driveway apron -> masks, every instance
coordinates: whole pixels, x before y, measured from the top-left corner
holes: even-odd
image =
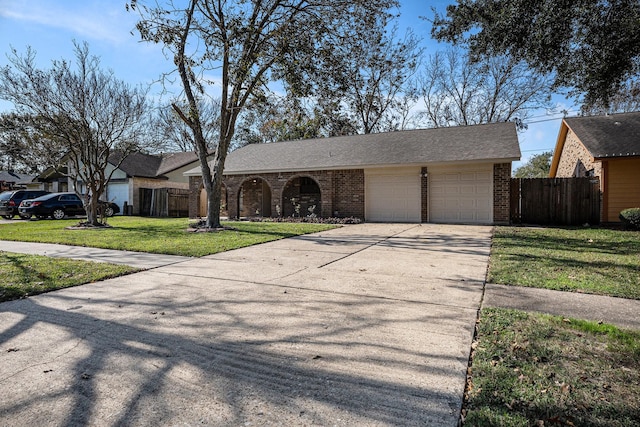
[[[212,255],[93,284],[0,304],[0,425],[319,425],[418,425],[457,426],[476,316],[482,297],[490,244],[491,227],[423,224],[361,224]]]

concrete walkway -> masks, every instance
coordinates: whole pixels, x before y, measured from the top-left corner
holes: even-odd
[[[612,324],[622,328],[633,329],[640,329],[640,301],[627,299],[568,292],[564,292],[542,289],[491,284],[487,284],[483,307],[495,307],[516,309],[526,311],[543,313]]]
[[[115,250],[76,246],[55,244],[11,241],[0,240],[0,251],[38,255],[62,258],[67,258],[98,262],[128,265],[134,267],[142,269],[150,269],[185,261],[193,259],[189,257]]]
[[[489,252],[491,228],[467,226],[362,224],[284,240],[177,263],[118,278],[0,304],[0,425],[330,425],[347,426],[420,425],[457,426],[476,316],[481,300]]]

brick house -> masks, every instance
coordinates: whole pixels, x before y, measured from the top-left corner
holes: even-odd
[[[618,222],[620,211],[633,207],[640,207],[640,112],[609,115],[566,118],[562,122],[551,165],[550,177],[577,177],[594,176],[599,177],[602,198],[601,222]]]
[[[357,217],[373,222],[437,222],[493,224],[509,222],[509,186],[512,162],[521,158],[515,126],[512,122],[471,126],[418,130],[249,145],[228,154],[225,166],[223,184],[223,198],[228,216],[232,218],[256,216],[286,216]],[[203,189],[200,167],[185,172],[190,182],[190,217],[206,216],[206,194]]]

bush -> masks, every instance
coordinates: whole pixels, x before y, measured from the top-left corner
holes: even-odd
[[[630,208],[624,210],[620,212],[619,217],[626,229],[627,228],[640,229],[640,208]]]
[[[305,217],[252,217],[247,219],[248,221],[259,222],[279,222],[302,223],[332,224],[344,225],[349,224],[359,224],[363,222],[362,219],[355,217],[349,217],[341,218],[331,217],[325,218],[314,216],[307,216]]]

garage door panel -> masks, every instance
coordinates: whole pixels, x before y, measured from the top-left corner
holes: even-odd
[[[420,170],[415,168],[404,168],[402,169],[365,171],[365,215],[367,221],[380,222],[421,222],[421,189]]]
[[[431,168],[429,172],[429,221],[437,222],[491,223],[493,219],[493,165],[462,166],[443,168]]]

